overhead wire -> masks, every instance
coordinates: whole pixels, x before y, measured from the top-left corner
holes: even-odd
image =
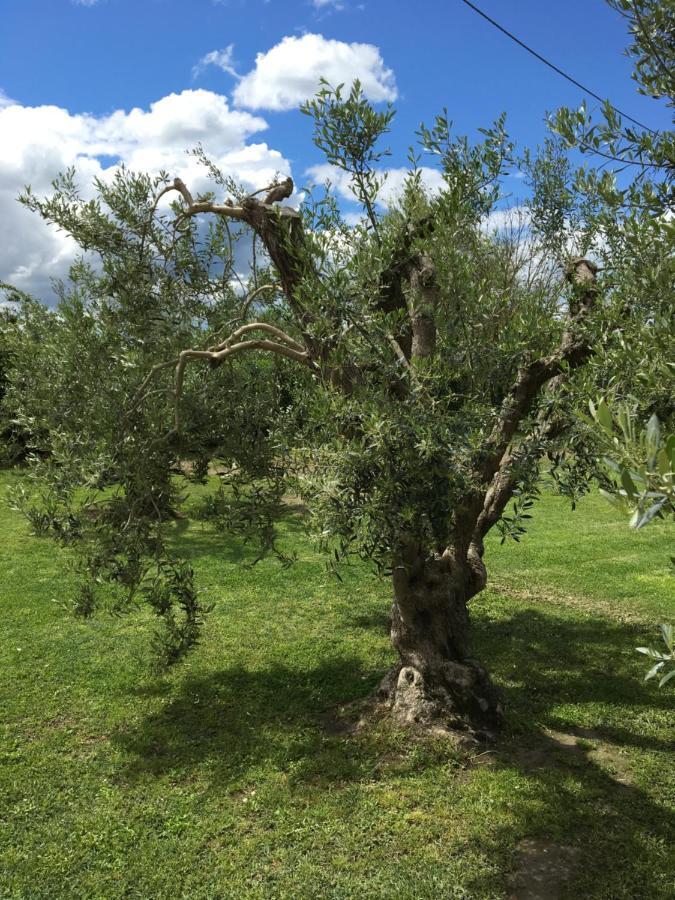
[[[602,103],[608,102],[611,107],[624,118],[652,134],[657,134],[656,131],[623,111],[610,101],[596,93],[550,61],[493,19],[470,0],[460,0],[467,6],[509,38],[516,43],[541,62],[583,91]]]

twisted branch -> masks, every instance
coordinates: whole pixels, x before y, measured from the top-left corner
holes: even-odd
[[[568,326],[556,351],[548,356],[526,364],[519,369],[516,379],[503,403],[500,417],[488,441],[488,449],[477,474],[490,481],[488,491],[465,511],[461,529],[468,538],[473,555],[481,558],[483,553],[483,538],[501,516],[518,483],[514,470],[517,465],[533,448],[536,442],[553,438],[559,431],[559,423],[540,414],[535,432],[526,442],[515,448],[511,444],[519,424],[528,413],[545,384],[554,392],[559,390],[568,378],[567,372],[582,365],[593,352],[585,339],[581,326],[594,306],[597,298],[596,267],[586,259],[574,259],[568,268],[567,278],[577,290],[575,301],[570,304],[570,314]]]
[[[174,388],[174,426],[177,431],[181,427],[180,404],[186,366],[190,360],[200,359],[216,365],[228,357],[243,352],[254,350],[269,351],[301,363],[311,369],[316,369],[315,365],[308,353],[296,342],[282,331],[264,323],[252,323],[234,332],[218,349],[208,350],[197,350],[193,349],[181,351],[177,359],[163,366],[175,363]],[[237,341],[237,337],[255,328],[258,328],[278,336],[284,343],[263,339]]]
[[[217,345],[213,346],[207,349],[213,353],[217,353],[232,346],[239,338],[248,333],[255,330],[262,330],[272,335],[289,347],[298,353],[305,354],[306,352],[304,347],[279,328],[269,323],[263,322],[253,322],[242,326],[231,334],[226,340]]]
[[[244,319],[252,303],[259,295],[265,291],[278,289],[278,285],[271,283],[260,286],[248,294],[245,299],[239,314],[227,322],[212,335],[211,340],[227,329],[232,327],[240,321]],[[201,349],[209,349],[208,345]]]
[[[522,419],[529,411],[541,388],[552,379],[567,370],[577,368],[587,360],[591,353],[591,348],[587,345],[581,327],[595,304],[597,296],[596,274],[597,270],[594,264],[584,259],[574,259],[568,269],[567,278],[579,292],[575,303],[570,305],[569,324],[562,337],[559,347],[550,355],[524,364],[518,371],[516,379],[503,402],[498,420],[487,442],[487,452],[483,454],[483,461],[479,473],[485,478],[491,478],[497,470]]]

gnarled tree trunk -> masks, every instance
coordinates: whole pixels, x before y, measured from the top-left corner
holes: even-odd
[[[448,550],[443,554],[402,553],[393,572],[394,596],[391,617],[391,640],[401,659],[381,683],[380,694],[390,702],[394,716],[405,724],[438,725],[490,736],[500,729],[503,717],[499,696],[486,671],[471,654],[470,627],[467,603],[485,584],[484,568],[478,559],[459,558]]]

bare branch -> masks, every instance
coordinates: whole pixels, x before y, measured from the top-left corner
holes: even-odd
[[[177,358],[154,365],[146,376],[133,398],[128,413],[133,412],[144,398],[144,391],[157,373],[162,370],[176,365],[177,361]]]
[[[176,226],[185,218],[201,213],[212,213],[240,220],[244,220],[246,216],[244,209],[228,203],[218,204],[210,200],[202,201],[195,201],[186,185],[180,178],[176,176],[172,184],[163,189],[157,199],[170,190],[175,190],[180,193],[185,203],[186,207],[176,221]]]
[[[227,339],[218,345],[208,348],[210,352],[216,353],[230,347],[239,340],[239,338],[252,331],[257,330],[261,330],[273,335],[275,337],[297,352],[304,354],[307,349],[297,342],[282,330],[272,324],[263,322],[254,322],[242,326],[231,334]]]
[[[278,272],[280,286],[284,293],[304,340],[312,366],[316,367],[320,360],[323,373],[333,383],[348,390],[354,373],[343,374],[326,366],[327,348],[314,336],[312,327],[316,316],[305,300],[308,289],[308,281],[313,279],[319,289],[321,278],[311,259],[311,254],[305,245],[302,215],[296,210],[287,206],[271,205],[279,198],[276,194],[277,189],[284,192],[293,190],[290,177],[280,184],[261,202],[251,195],[243,199],[238,207],[226,203],[221,205],[208,201],[195,201],[187,188],[180,179],[176,177],[172,186],[182,195],[186,207],[177,220],[177,225],[184,218],[204,212],[212,213],[245,222],[260,238],[270,259]]]
[[[155,197],[149,212],[149,219],[152,219],[157,209],[160,200],[164,195],[173,190],[176,189],[175,184],[172,183],[165,186]]]
[[[266,205],[286,199],[292,195],[294,187],[293,179],[290,176],[280,181],[277,179],[264,188],[259,189],[247,195],[247,199],[253,198],[262,193],[267,193],[264,202]]]
[[[230,320],[209,337],[211,342],[225,330],[232,327],[242,320],[246,315],[253,301],[262,293],[267,290],[271,290],[278,289],[278,285],[271,283],[262,285],[247,295],[240,312],[236,317]],[[209,349],[209,343],[201,349]]]
[[[253,301],[262,293],[268,290],[274,290],[280,288],[276,283],[268,283],[258,287],[247,296],[245,300],[239,315],[239,319],[243,319],[248,311]]]
[[[264,339],[255,339],[248,341],[243,341],[225,346],[218,351],[206,350],[185,350],[180,353],[176,365],[174,381],[175,400],[174,413],[176,431],[180,428],[181,421],[180,414],[180,407],[185,371],[187,364],[190,360],[200,359],[212,363],[217,363],[230,356],[243,352],[254,350],[269,351],[304,364],[311,369],[315,369],[315,365],[307,352],[296,350],[293,346],[288,346]]]
[[[411,371],[410,363],[397,340],[389,331],[385,331],[385,335],[396,356],[406,370]]]
[[[230,346],[233,340],[246,333],[257,328],[273,334],[288,345],[292,349],[299,353],[304,353],[304,348],[281,330],[266,323],[253,323],[234,332],[224,343],[194,351],[183,351],[187,352],[200,352],[212,354]],[[145,398],[144,392],[157,373],[168,368],[175,367],[179,362],[180,356],[155,365],[148,373],[135,394],[128,411],[132,412]],[[239,317],[228,323],[224,328],[230,327],[241,319],[255,297],[264,291],[275,288],[275,284],[266,284],[254,291],[247,297]]]
[[[552,354],[524,364],[518,371],[516,379],[503,402],[499,418],[487,442],[487,452],[483,452],[483,461],[480,467],[481,473],[485,478],[491,478],[497,470],[522,419],[529,411],[538,393],[545,384],[568,368],[575,368],[583,364],[591,353],[580,328],[595,303],[597,295],[596,274],[597,270],[594,264],[584,259],[575,259],[568,266],[567,277],[577,290],[577,297],[570,304],[570,319],[559,346]]]
[[[238,207],[229,202],[219,204],[209,200],[195,201],[186,185],[180,178],[175,178],[171,187],[182,195],[185,207],[176,219],[175,228],[187,218],[202,213],[210,213],[244,222],[260,237],[267,253],[278,271],[281,286],[308,344],[312,344],[308,327],[314,317],[300,300],[297,288],[303,280],[303,276],[308,272],[318,278],[318,273],[311,271],[310,264],[299,258],[304,243],[301,214],[291,207],[272,205],[275,201],[292,193],[293,184],[290,178],[274,186],[263,202],[250,195],[243,199]]]
[[[198,201],[194,202],[183,211],[177,221],[179,222],[186,218],[202,213],[211,213],[238,220],[246,220],[246,213],[242,207],[237,207],[226,204],[218,204],[210,201]]]
[[[180,192],[187,206],[190,207],[194,204],[194,201],[191,194],[189,190],[183,181],[179,177],[175,177],[173,183],[173,188]]]

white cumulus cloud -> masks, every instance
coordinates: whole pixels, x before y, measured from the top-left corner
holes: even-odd
[[[135,170],[156,173],[161,169],[183,178],[197,194],[207,188],[206,174],[195,158],[184,152],[200,142],[215,164],[251,190],[267,185],[277,172],[288,174],[291,168],[280,152],[262,142],[249,144],[249,138],[267,128],[266,120],[246,112],[230,108],[226,97],[206,90],[187,90],[164,97],[144,109],[120,110],[106,116],[77,114],[56,106],[27,107],[16,103],[0,104],[0,244],[0,279],[45,299],[50,299],[50,278],[64,276],[77,251],[73,241],[22,207],[16,199],[27,183],[38,196],[50,193],[52,180],[65,169],[74,165],[84,197],[91,195],[94,177],[110,178],[120,161]]]
[[[483,230],[490,234],[494,233],[504,235],[516,235],[522,233],[524,239],[528,232],[531,220],[530,210],[526,206],[516,205],[492,210],[482,223]]]
[[[360,80],[365,96],[375,102],[395,100],[397,94],[394,72],[386,67],[378,48],[372,44],[350,43],[325,38],[321,35],[309,33],[299,37],[287,36],[268,51],[257,55],[255,67],[239,81],[233,92],[233,98],[236,105],[254,109],[283,110],[291,109],[317,92],[322,77],[333,85],[344,83],[349,86],[356,79]]]

